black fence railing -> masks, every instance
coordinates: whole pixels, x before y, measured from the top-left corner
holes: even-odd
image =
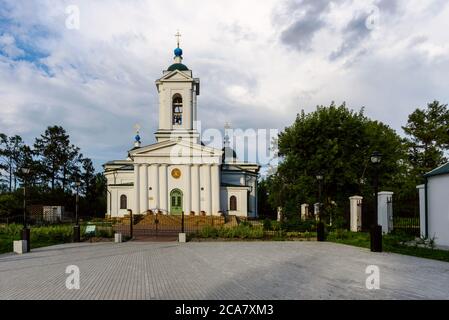
[[[400,232],[412,235],[419,237],[420,235],[420,218],[418,217],[403,217],[397,216],[399,217],[393,217],[393,230],[396,232]]]

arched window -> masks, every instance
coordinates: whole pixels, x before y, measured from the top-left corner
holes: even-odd
[[[173,96],[172,105],[173,119],[172,124],[175,125],[182,125],[182,114],[183,108],[182,99],[181,95],[177,94]]]
[[[235,196],[231,196],[230,199],[230,211],[236,211],[237,209],[237,200]]]
[[[125,195],[121,195],[120,198],[120,209],[127,209],[127,196]]]

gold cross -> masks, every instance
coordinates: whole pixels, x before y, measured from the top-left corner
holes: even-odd
[[[135,124],[134,128],[137,134],[140,132],[140,128],[141,128],[139,124]]]
[[[179,32],[179,31],[178,29],[177,34],[175,34],[175,36],[177,39],[177,46],[179,49],[179,41],[180,43],[179,39],[180,41],[179,37],[180,39],[181,35]]]

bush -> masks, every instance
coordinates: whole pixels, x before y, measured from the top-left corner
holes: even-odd
[[[199,231],[199,236],[205,238],[215,238],[218,236],[218,232],[217,228],[210,226],[207,225]]]
[[[316,221],[311,219],[309,220],[302,221],[298,218],[296,219],[292,219],[282,222],[281,227],[284,230],[288,232],[294,231],[301,232],[305,232],[307,231],[312,232],[316,230]]]
[[[205,238],[229,238],[252,239],[258,239],[263,238],[264,234],[263,228],[259,227],[254,227],[250,224],[240,224],[239,226],[233,227],[221,227],[217,228],[209,226],[206,226],[200,230],[197,234],[198,237]]]
[[[263,226],[264,230],[272,230],[272,221],[270,219],[266,218],[263,222]]]

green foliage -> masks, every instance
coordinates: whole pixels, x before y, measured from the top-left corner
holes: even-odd
[[[268,218],[266,218],[263,222],[263,226],[264,230],[272,230],[272,221]]]
[[[83,157],[79,149],[70,142],[70,138],[62,126],[49,126],[41,136],[35,139],[33,149],[24,143],[21,137],[16,135],[9,137],[0,132],[0,196],[4,196],[0,201],[0,214],[17,215],[18,209],[17,203],[22,202],[22,193],[21,188],[26,179],[28,204],[50,205],[63,205],[66,211],[74,211],[75,178],[79,178],[81,182],[79,207],[81,216],[103,216],[106,210],[106,179],[102,173],[96,174],[91,160]],[[30,173],[25,177],[21,169],[25,167],[30,168]]]
[[[315,177],[318,172],[322,172],[324,176],[322,195],[324,206],[323,216],[328,219],[330,204],[334,203],[338,209],[338,213],[343,217],[342,208],[346,208],[348,197],[357,194],[369,196],[372,192],[372,185],[374,174],[374,169],[369,160],[371,153],[376,150],[383,154],[383,159],[379,168],[381,185],[389,188],[394,177],[399,176],[404,172],[405,168],[403,161],[406,157],[403,141],[394,131],[386,125],[369,119],[363,114],[363,109],[359,112],[350,111],[344,104],[337,106],[333,103],[328,107],[320,106],[313,112],[307,114],[303,112],[298,115],[294,123],[279,134],[279,152],[282,160],[276,173],[268,178],[269,200],[273,207],[283,206],[286,217],[299,216],[301,203],[318,203],[318,184]]]
[[[258,204],[258,213],[259,217],[275,219],[276,217],[276,210],[274,206],[270,203],[269,198],[269,186],[270,184],[269,177],[258,182],[257,196]]]
[[[6,194],[0,194],[0,216],[17,214],[18,213],[22,210],[22,205],[19,198],[13,194],[8,194],[4,193]]]
[[[264,231],[260,226],[254,227],[250,224],[241,224],[235,227],[219,227],[205,226],[198,232],[197,236],[201,238],[228,238],[251,239],[260,239],[264,237]]]
[[[52,225],[54,226],[32,227],[30,232],[31,240],[31,249],[35,248],[57,244],[71,242],[73,238],[73,225]],[[9,252],[13,251],[13,241],[21,238],[22,225],[16,224],[10,224],[8,225],[0,225],[0,253]]]
[[[403,128],[408,137],[407,141],[407,145],[409,152],[409,160],[412,167],[412,174],[416,180],[415,184],[422,182],[422,175],[428,172],[446,162],[448,160],[444,157],[444,153],[449,147],[449,110],[446,104],[441,104],[437,101],[428,104],[426,109],[416,109],[413,113],[409,115],[407,123]]]
[[[408,245],[407,244],[415,238],[404,233],[398,233],[394,234],[383,235],[383,251],[396,253],[432,259],[449,262],[449,251],[435,249],[431,247],[423,247]],[[361,232],[352,232],[340,229],[329,233],[327,237],[327,241],[341,243],[360,247],[369,248],[370,246],[370,238],[369,233]]]
[[[284,220],[281,224],[281,229],[285,231],[293,231],[304,232],[308,231],[311,232],[316,230],[316,221],[311,219],[305,221],[301,221],[298,217],[294,219],[288,219]]]

